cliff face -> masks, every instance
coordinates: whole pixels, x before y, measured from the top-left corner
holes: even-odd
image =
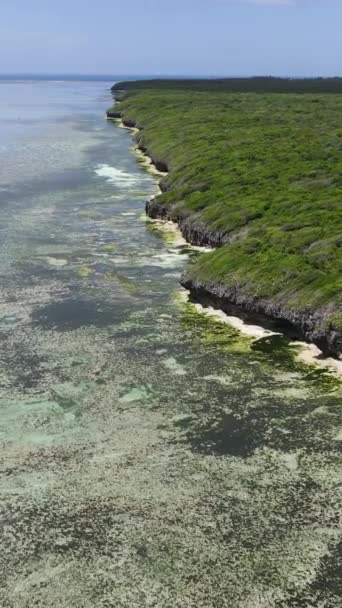
[[[334,318],[339,318],[340,310],[333,301],[322,305],[290,305],[285,295],[276,293],[265,296],[249,286],[248,281],[236,280],[235,284],[228,285],[224,274],[230,272],[229,264],[225,265],[226,270],[217,272],[217,260],[213,260],[213,270],[203,272],[203,268],[194,266],[180,280],[181,284],[189,290],[193,299],[231,313],[232,307],[244,314],[250,315],[267,324],[275,325],[293,337],[305,339],[314,343],[326,354],[338,356],[342,353],[342,333],[340,324],[334,322]],[[125,126],[138,128],[137,142],[140,149],[151,158],[157,169],[163,172],[169,172],[169,176],[162,179],[160,183],[162,194],[146,203],[146,213],[151,217],[177,222],[186,240],[193,245],[208,246],[219,251],[228,251],[240,241],[244,242],[249,233],[250,223],[259,218],[259,213],[250,213],[237,229],[226,231],[215,228],[211,222],[204,221],[202,214],[179,201],[179,184],[182,172],[181,168],[177,167],[177,181],[175,186],[175,167],[166,151],[165,157],[158,150],[159,146],[154,146],[153,137],[145,132],[149,124],[143,112],[127,110],[124,102],[121,107],[108,112],[108,118],[121,118]],[[201,186],[196,186],[196,195],[201,196]],[[291,232],[295,228],[288,224],[285,232]],[[273,273],[277,281],[277,268]],[[250,256],[253,260],[252,248]],[[208,259],[207,253],[204,257]]]

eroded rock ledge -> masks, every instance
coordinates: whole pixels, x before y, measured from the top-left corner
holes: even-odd
[[[196,217],[190,215],[188,216],[179,214],[177,210],[176,206],[165,205],[156,198],[149,201],[147,201],[145,209],[148,216],[154,219],[170,220],[177,223],[185,239],[193,245],[200,246],[206,246],[214,248],[222,246],[230,242],[229,237],[219,232],[210,231],[205,225],[196,221]]]

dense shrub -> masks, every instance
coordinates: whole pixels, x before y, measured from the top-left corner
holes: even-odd
[[[336,323],[341,320],[342,265],[342,96],[335,94],[316,94],[237,93],[188,90],[179,90],[179,80],[177,85],[161,86],[138,83],[139,90],[133,87],[118,107],[127,119],[138,122],[143,129],[138,136],[148,150],[166,162],[169,168],[168,189],[158,198],[161,204],[176,208],[177,212],[210,229],[232,236],[232,243],[199,258],[192,270],[194,275],[207,281],[220,281],[229,286],[235,286],[253,296],[274,299],[296,309],[327,309]]]

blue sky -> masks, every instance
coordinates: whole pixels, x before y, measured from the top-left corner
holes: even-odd
[[[342,0],[97,0],[1,0],[0,41],[0,72],[124,74],[246,75],[261,74],[284,75],[342,75]]]

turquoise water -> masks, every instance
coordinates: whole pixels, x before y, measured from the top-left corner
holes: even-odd
[[[104,120],[105,109],[110,105],[109,82],[0,82],[0,244],[1,264],[0,357],[1,513],[2,523],[0,603],[4,608],[69,607],[288,608],[309,607],[330,608],[341,607],[341,453],[342,427],[340,386],[332,375],[295,363],[294,350],[283,337],[267,338],[255,342],[202,313],[186,301],[177,279],[196,254],[172,233],[146,220],[143,203],[157,192],[157,180],[137,161],[130,132]]]

